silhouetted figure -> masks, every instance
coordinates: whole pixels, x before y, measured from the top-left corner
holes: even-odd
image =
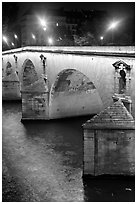
[[[120,70],[120,76],[121,76],[119,80],[119,94],[123,94],[125,92],[126,86],[126,74],[124,70]]]

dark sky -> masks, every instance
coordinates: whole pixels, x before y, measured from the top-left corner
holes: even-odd
[[[4,2],[2,3],[3,5],[2,9],[3,17],[7,17],[10,19],[10,22],[15,21],[21,17],[25,12],[31,8],[33,8],[35,14],[35,10],[36,12],[37,13],[45,13],[45,12],[44,8],[49,9],[47,8],[56,9],[63,7],[64,7],[65,10],[70,10],[74,9],[81,10],[79,9],[90,10],[105,10],[109,13],[107,14],[113,18],[110,19],[122,19],[125,21],[129,18],[135,18],[135,3],[133,2],[80,2],[37,2],[33,1],[35,2]],[[16,7],[15,8],[15,3],[18,6]],[[3,18],[4,21],[5,18]]]
[[[49,2],[44,3],[28,2],[29,3],[25,2],[26,3],[21,2],[23,3],[19,3],[21,9],[20,13],[24,12],[26,9],[35,5],[36,5],[37,9],[39,7],[43,8],[43,3],[46,7],[55,9],[58,8],[63,7],[66,9],[87,9],[95,10],[93,9],[102,10],[106,10],[110,13],[111,13],[113,17],[125,17],[129,16],[134,17],[135,9],[135,3],[133,2],[53,2],[49,3]]]

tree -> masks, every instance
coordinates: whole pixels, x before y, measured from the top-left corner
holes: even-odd
[[[106,11],[84,11],[83,9],[83,19],[84,19],[79,28],[79,32],[78,33],[76,37],[75,35],[75,44],[84,45],[92,45],[90,46],[96,45],[100,45],[100,36],[102,36],[104,32],[106,23],[109,16]]]

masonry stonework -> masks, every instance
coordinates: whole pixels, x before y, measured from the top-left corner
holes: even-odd
[[[17,74],[13,68],[12,67],[11,63],[8,62],[6,67],[6,71],[5,74],[2,79],[2,96],[3,100],[21,100],[20,86],[20,82]]]
[[[59,74],[51,90],[50,96],[49,109],[49,118],[60,118],[64,116],[64,115],[67,117],[72,116],[85,115],[90,113],[95,114],[101,111],[103,105],[100,97],[93,83],[89,79],[88,77],[87,77],[79,71],[74,69],[66,69],[59,73]]]
[[[86,123],[83,125],[84,131],[84,175],[90,175],[94,176],[106,174],[115,175],[134,175],[135,171],[135,163],[134,159],[135,155],[135,129],[134,120],[130,113],[127,110],[121,101],[117,101],[111,106],[105,109],[105,110],[98,114]]]
[[[22,91],[22,117],[23,121],[25,119],[35,120],[33,119],[40,119],[42,120],[49,119],[49,95],[48,88],[42,76],[38,81],[36,81],[32,84],[29,86],[23,88]]]
[[[25,47],[11,50],[3,52],[2,68],[3,72],[3,76],[5,76],[7,63],[8,61],[14,67],[14,71],[18,71],[18,77],[22,92],[23,83],[25,80],[31,84],[35,82],[35,80],[39,80],[42,74],[47,78],[47,84],[49,92],[49,115],[51,112],[51,118],[66,117],[83,115],[90,114],[97,114],[100,110],[100,106],[102,110],[112,104],[112,102],[117,100],[117,95],[115,98],[115,94],[117,94],[114,89],[115,85],[114,74],[115,76],[115,69],[113,64],[118,61],[122,61],[131,67],[130,77],[126,72],[126,83],[127,87],[126,88],[129,94],[128,96],[126,92],[126,98],[125,103],[131,112],[134,118],[135,106],[135,64],[134,66],[135,58],[135,52],[134,47],[127,46],[117,47],[105,46],[99,47],[34,47]],[[70,79],[64,81],[60,79],[60,88],[55,91],[55,96],[51,97],[52,88],[56,81],[58,76],[65,70],[74,70],[74,69],[88,78],[91,83],[97,88],[84,91],[84,87],[85,86],[80,86],[83,90],[80,95],[78,92],[78,86],[82,83],[78,80],[76,75],[75,76],[78,84],[73,84],[74,86],[69,88],[73,89],[74,94],[70,94],[71,91],[67,93],[67,88],[69,84]],[[9,93],[9,97],[12,93],[6,86],[3,90],[3,97],[5,92]],[[56,98],[57,93],[62,87],[66,87],[64,92],[60,92]],[[15,93],[10,97],[12,101],[15,97]],[[24,63],[26,66],[26,71],[24,74]],[[13,84],[11,83],[10,87],[12,88]],[[127,99],[127,96],[130,97],[130,100]],[[78,108],[78,102],[81,103]],[[26,63],[28,60],[28,66]],[[100,98],[100,101],[96,100]],[[50,99],[54,99],[51,102]],[[89,83],[89,88],[91,85]]]

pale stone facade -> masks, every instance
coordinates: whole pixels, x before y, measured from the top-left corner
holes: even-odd
[[[16,94],[22,91],[26,79],[28,84],[32,84],[43,75],[49,91],[48,93],[49,103],[49,117],[52,118],[67,117],[91,114],[95,114],[112,104],[113,101],[115,101],[124,96],[124,104],[131,112],[134,118],[135,106],[135,64],[134,53],[135,55],[134,47],[104,47],[106,46],[98,47],[37,47],[28,47],[20,48],[3,52],[2,71],[3,69],[3,100],[6,91],[8,92],[6,100],[17,99]],[[130,78],[127,72],[126,75],[126,85],[130,84],[126,88],[129,93],[125,95],[117,93],[115,84],[119,85],[115,79],[116,70],[113,64],[118,63],[119,64],[123,62],[130,66]],[[6,72],[7,62],[11,62],[10,63],[19,80],[19,86],[16,87],[15,94],[11,91],[13,88],[11,83],[8,89],[4,88],[5,84],[4,79]],[[84,82],[82,82],[83,76],[88,78],[87,84],[88,83],[92,84],[96,89],[91,88],[86,90],[84,86]],[[75,70],[74,74],[69,75],[65,81],[65,82],[61,80],[63,75],[67,75],[68,70]],[[60,85],[60,90],[59,94],[56,85],[57,80]],[[79,93],[78,87],[83,88],[80,94]],[[60,91],[63,86],[64,91]],[[10,93],[13,93],[13,97],[11,97]],[[69,85],[69,91],[66,90]],[[55,88],[54,95],[53,92],[54,86]],[[127,82],[129,78],[130,83]],[[27,79],[27,78],[29,78],[29,83]],[[73,83],[74,80],[77,83]]]

